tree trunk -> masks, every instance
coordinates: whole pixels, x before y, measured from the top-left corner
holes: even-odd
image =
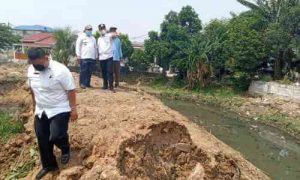
[[[282,79],[283,76],[282,71],[283,58],[284,52],[283,50],[279,50],[278,55],[278,56],[275,61],[274,68],[274,80],[278,80]]]

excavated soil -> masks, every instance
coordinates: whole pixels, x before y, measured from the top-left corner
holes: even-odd
[[[69,130],[71,147],[72,151],[71,158],[71,162],[67,166],[60,165],[60,172],[55,172],[46,176],[44,180],[56,179],[61,180],[65,180],[130,179],[227,179],[269,179],[266,175],[246,160],[238,153],[217,139],[212,135],[177,112],[172,110],[164,105],[161,101],[154,97],[139,91],[131,91],[120,88],[116,93],[112,93],[95,88],[84,90],[78,90],[78,108],[79,118],[77,122],[70,123]],[[29,137],[34,137],[32,113],[28,112],[22,115],[29,118],[26,127],[26,132]],[[35,167],[24,179],[33,179],[40,168],[38,161]],[[28,103],[28,92],[24,90],[19,96],[26,99],[24,102]],[[93,78],[93,87],[99,87],[101,82],[98,78]],[[1,156],[10,156],[9,153],[1,148]],[[9,161],[4,159],[0,163],[0,168],[5,167],[2,165]],[[15,96],[8,96],[2,99],[6,102],[8,97],[15,99]],[[57,149],[55,151],[58,158],[61,155]],[[26,143],[22,143],[20,148],[25,147]],[[78,75],[74,74],[77,82],[78,80]],[[30,141],[29,144],[34,144],[34,141]],[[19,91],[14,89],[9,92]]]

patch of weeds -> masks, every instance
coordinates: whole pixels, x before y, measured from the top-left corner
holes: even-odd
[[[19,120],[15,120],[6,112],[0,111],[0,141],[5,142],[11,137],[16,134],[20,133],[24,131],[24,127],[22,122]]]
[[[21,160],[24,155],[24,151],[26,151],[25,146],[23,149],[15,165],[5,179],[8,180],[15,180],[26,177],[31,170],[35,167],[35,164],[38,157],[38,152],[36,147],[35,146],[31,146],[33,147],[30,147],[29,154],[26,154],[31,157],[27,158],[25,156],[25,159],[30,159],[26,161],[21,161]]]

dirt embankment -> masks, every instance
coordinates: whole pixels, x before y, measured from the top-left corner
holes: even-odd
[[[79,179],[83,180],[98,179],[256,179],[270,179],[246,160],[238,153],[217,139],[202,128],[191,122],[186,118],[162,104],[159,100],[143,92],[120,89],[115,93],[111,93],[94,88],[96,89],[78,90],[78,105],[79,118],[77,122],[70,124],[70,138],[72,149],[72,161],[66,166],[61,166],[61,171],[48,175],[43,179]],[[34,137],[32,116],[26,125],[26,131],[30,137]],[[33,179],[40,167],[38,160],[35,167],[32,171],[25,179]],[[99,87],[100,81],[96,77],[93,81],[94,87]],[[0,153],[9,156],[9,153],[1,149]],[[75,73],[76,81],[79,79]],[[56,151],[58,158],[60,154]],[[5,161],[0,164],[6,163]]]

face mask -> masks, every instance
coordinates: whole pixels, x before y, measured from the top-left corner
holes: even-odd
[[[43,65],[37,64],[33,64],[33,68],[34,66],[35,70],[40,71],[44,71],[45,70],[45,66]]]
[[[106,33],[106,30],[102,30],[101,33],[103,35],[107,34]]]
[[[92,31],[86,31],[86,33],[85,31],[86,35],[90,37],[91,35],[92,37]]]

